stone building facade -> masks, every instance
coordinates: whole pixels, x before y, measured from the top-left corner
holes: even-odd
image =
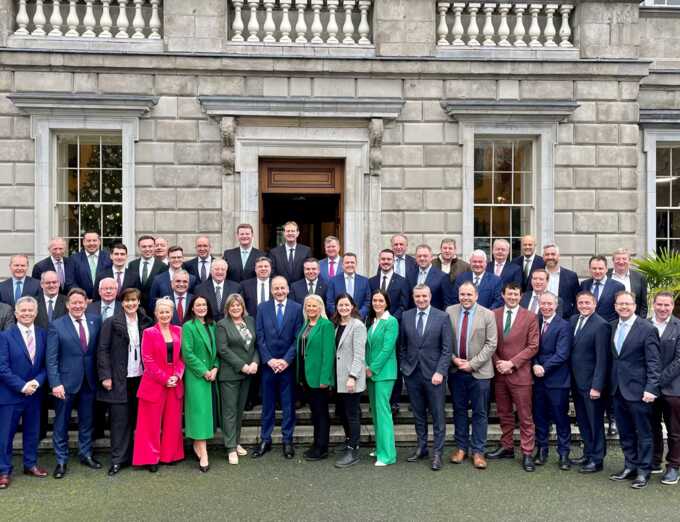
[[[525,232],[560,245],[563,263],[583,273],[589,256],[625,246],[640,254],[659,246],[680,247],[680,187],[680,91],[680,10],[633,1],[578,0],[548,4],[448,2],[433,0],[301,0],[295,1],[163,0],[65,2],[0,0],[0,270],[5,276],[8,256],[21,251],[36,259],[46,256],[47,239],[56,234],[73,237],[94,222],[108,239],[121,238],[131,246],[139,233],[159,234],[191,251],[198,232],[209,234],[217,252],[233,245],[237,223],[252,222],[259,242],[274,241],[285,212],[266,218],[268,208],[313,208],[324,214],[330,205],[337,215],[309,225],[316,231],[341,233],[344,249],[358,252],[362,271],[372,272],[378,252],[395,232],[407,233],[412,247],[423,241],[437,247],[443,237],[455,237],[464,256],[498,236],[515,240]]]

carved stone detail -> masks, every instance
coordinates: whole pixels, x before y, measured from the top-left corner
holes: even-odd
[[[383,160],[382,151],[382,147],[384,131],[384,123],[382,118],[374,118],[369,121],[368,131],[369,129],[369,163],[370,175],[375,176],[379,176],[381,172]]]
[[[222,136],[222,151],[221,155],[225,176],[230,176],[234,174],[235,164],[235,138],[237,121],[235,117],[227,116],[220,119],[220,128]]]

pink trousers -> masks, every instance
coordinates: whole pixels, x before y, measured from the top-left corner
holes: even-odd
[[[137,423],[134,439],[133,465],[138,466],[156,464],[160,462],[167,463],[184,459],[184,453],[182,427],[182,399],[176,397],[175,389],[167,389],[163,395],[161,402],[155,403],[139,399]]]

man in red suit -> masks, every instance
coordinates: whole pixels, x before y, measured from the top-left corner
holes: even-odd
[[[493,359],[495,370],[495,397],[502,433],[500,447],[486,455],[488,459],[514,458],[513,432],[515,423],[513,404],[518,414],[520,426],[521,448],[523,455],[522,465],[525,471],[532,472],[535,468],[532,458],[535,442],[535,428],[532,415],[532,386],[531,363],[533,357],[537,354],[539,341],[539,330],[536,316],[525,309],[519,307],[521,291],[520,285],[514,282],[505,284],[503,292],[505,306],[494,310],[496,316],[498,343]]]

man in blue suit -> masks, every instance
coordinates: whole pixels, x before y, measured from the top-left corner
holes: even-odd
[[[568,414],[570,382],[569,360],[572,338],[569,322],[557,315],[557,296],[549,292],[545,292],[540,295],[540,311],[539,318],[540,338],[538,351],[533,360],[532,371],[534,376],[533,395],[533,413],[536,437],[536,451],[533,462],[538,466],[546,463],[548,455],[549,429],[551,421],[555,422],[558,442],[559,468],[563,471],[571,468],[569,459],[571,428]]]
[[[340,273],[342,273],[342,256],[339,255],[340,249],[340,240],[335,236],[327,236],[324,240],[324,246],[326,257],[319,262],[319,267],[320,271],[319,276],[326,285],[334,277]]]
[[[156,300],[162,297],[172,295],[172,281],[176,273],[184,269],[184,256],[182,247],[178,246],[173,246],[168,249],[168,257],[169,263],[167,271],[160,273],[154,278],[149,295],[149,311],[153,316]],[[189,279],[188,291],[192,292],[197,283],[198,279],[187,272]]]
[[[433,254],[431,249],[428,245],[422,244],[416,247],[416,257],[417,269],[411,273],[408,279],[409,283],[412,289],[419,284],[425,284],[431,289],[431,305],[436,308],[442,311],[454,303],[453,288],[447,274],[432,265]],[[413,301],[409,304],[414,305]]]
[[[171,285],[171,292],[161,297],[168,297],[173,300],[175,306],[171,323],[178,326],[182,325],[193,296],[189,291],[190,274],[185,269],[179,269],[174,275]]]
[[[519,266],[522,272],[522,292],[532,291],[532,286],[531,275],[534,270],[545,268],[545,263],[543,258],[536,254],[536,241],[534,237],[530,235],[526,235],[521,238],[521,247],[522,255],[516,257],[512,259],[511,263]]]
[[[315,294],[320,296],[325,304],[327,299],[328,285],[320,276],[320,270],[319,261],[315,258],[309,258],[303,263],[303,268],[305,277],[291,284],[291,298],[300,304],[303,304],[304,298],[309,294]]]
[[[539,311],[540,296],[548,290],[549,277],[549,272],[544,268],[538,268],[533,271],[531,277],[531,289],[527,290],[522,296],[520,300],[520,306],[538,315]],[[562,299],[558,297],[557,298],[558,303],[556,313],[562,318],[564,305]]]
[[[45,366],[46,332],[33,324],[37,315],[37,302],[33,297],[27,296],[19,299],[15,305],[17,324],[0,335],[0,489],[5,489],[10,486],[12,469],[12,449],[14,436],[21,420],[23,439],[23,462],[24,474],[40,478],[47,477],[47,471],[37,465],[37,452],[39,440],[41,405],[44,396],[43,387],[46,377]]]
[[[415,427],[418,441],[416,449],[407,460],[412,463],[427,456],[428,410],[432,416],[434,438],[431,468],[436,471],[441,469],[446,427],[444,410],[446,385],[445,381],[451,361],[453,332],[448,314],[431,306],[431,290],[426,284],[418,284],[413,290],[413,297],[416,307],[404,313],[400,327],[401,370],[405,378],[412,410],[415,418]]]
[[[465,282],[472,282],[477,287],[478,293],[478,304],[488,309],[493,310],[500,307],[504,304],[502,297],[502,284],[500,278],[494,274],[486,271],[487,261],[486,253],[482,250],[476,250],[471,253],[469,260],[471,271],[462,273],[456,278],[456,282],[454,290],[454,300],[456,305],[458,301],[458,290],[460,285]]]
[[[259,458],[271,450],[272,445],[271,436],[275,422],[275,406],[278,398],[281,404],[283,417],[281,426],[283,442],[283,453],[286,459],[294,458],[293,433],[295,422],[294,395],[295,388],[293,363],[296,356],[296,344],[297,336],[302,326],[302,306],[288,298],[289,289],[286,279],[281,276],[273,277],[271,291],[274,298],[259,305],[256,322],[256,332],[257,346],[262,366],[262,377],[261,386],[263,403],[259,446],[253,451],[252,458]]]
[[[234,248],[225,250],[223,254],[223,259],[229,264],[228,279],[240,284],[244,281],[256,277],[255,266],[258,259],[266,254],[253,246],[253,226],[247,223],[242,223],[237,226],[237,237],[239,245]]]
[[[79,456],[82,464],[93,469],[101,469],[101,464],[92,457],[92,444],[93,416],[96,388],[95,360],[101,322],[99,317],[85,314],[87,295],[83,289],[73,288],[68,293],[67,308],[69,313],[51,323],[48,330],[46,363],[49,386],[56,400],[55,417],[53,431],[53,444],[57,459],[57,464],[54,471],[54,478],[61,479],[66,473],[69,454],[68,441],[68,428],[72,409],[77,402],[78,422]]]
[[[513,282],[521,287],[522,283],[522,269],[517,264],[513,264],[509,259],[510,251],[510,243],[504,239],[496,239],[493,244],[492,251],[493,259],[488,264],[486,270],[498,276],[501,280],[503,288],[508,282]]]
[[[246,280],[241,283],[246,309],[249,315],[256,319],[258,306],[262,303],[268,301],[271,297],[271,280],[272,262],[267,256],[262,256],[255,262],[255,269],[256,277]],[[251,381],[250,389],[253,390],[253,382]]]
[[[48,244],[48,251],[51,255],[35,264],[32,271],[31,277],[37,280],[40,280],[42,273],[48,271],[53,271],[57,274],[60,284],[59,289],[62,294],[68,291],[68,285],[72,284],[74,279],[74,274],[72,260],[66,256],[66,243],[64,239],[60,237],[55,237],[50,240]]]
[[[397,234],[391,237],[391,249],[394,253],[395,257],[394,272],[408,280],[417,269],[417,264],[415,258],[407,254],[408,244],[408,240],[406,236],[402,234]],[[409,292],[409,296],[412,289],[410,287]]]
[[[98,233],[94,232],[86,232],[83,237],[82,242],[83,249],[71,257],[73,263],[74,281],[72,287],[80,288],[85,291],[88,299],[94,299],[95,287],[94,285],[97,279],[97,275],[104,270],[111,267],[112,263],[108,252],[101,250],[101,241]]]
[[[375,290],[380,289],[389,295],[390,303],[389,313],[400,322],[403,312],[408,308],[409,298],[409,285],[407,280],[394,272],[394,263],[395,257],[394,252],[390,249],[383,249],[379,254],[379,273],[369,279],[369,284],[371,295]]]
[[[577,274],[573,271],[563,267],[560,264],[560,257],[558,245],[553,244],[544,245],[543,252],[543,259],[545,263],[545,267],[550,275],[548,283],[548,290],[559,297],[562,301],[563,309],[562,317],[569,319],[575,311],[576,296],[581,290]]]
[[[113,278],[117,286],[117,292],[114,298],[118,299],[122,292],[128,288],[141,288],[141,284],[138,273],[133,270],[128,269],[128,251],[126,246],[122,243],[117,243],[111,246],[110,255],[112,266],[98,272],[94,286],[95,291],[93,300],[101,300],[102,298],[99,293],[99,289],[101,281],[106,278]]]
[[[615,297],[618,292],[625,291],[625,286],[611,278],[607,277],[607,261],[605,257],[600,255],[595,255],[590,258],[589,263],[589,270],[592,278],[584,280],[581,285],[581,290],[589,291],[594,295],[597,303],[596,313],[609,322],[617,320],[618,315],[614,307]]]
[[[329,282],[326,297],[326,305],[329,316],[335,313],[335,300],[337,296],[345,292],[352,296],[355,302],[359,313],[364,320],[366,318],[370,304],[370,286],[367,278],[356,273],[357,255],[349,252],[343,256],[343,272],[337,275]]]
[[[651,426],[652,402],[659,397],[660,361],[660,343],[657,329],[649,322],[635,315],[635,295],[626,291],[620,291],[615,298],[615,304],[618,320],[612,322],[612,331],[611,346],[612,360],[610,386],[619,433],[620,444],[624,454],[624,469],[618,473],[610,475],[610,479],[618,481],[634,479],[630,487],[641,489],[647,486],[652,466],[653,452],[653,436]]]
[[[611,325],[595,313],[596,303],[593,295],[588,292],[580,292],[576,298],[577,314],[570,319],[570,327],[573,334],[573,339],[570,363],[572,378],[572,389],[576,418],[583,446],[583,459],[571,461],[582,465],[579,473],[594,473],[603,470],[603,462],[606,452],[606,443],[604,425],[605,400],[603,396],[609,372],[610,359]]]
[[[29,296],[36,298],[39,296],[41,290],[39,280],[34,279],[26,275],[28,270],[28,258],[24,255],[15,255],[10,258],[9,266],[11,277],[0,283],[0,302],[3,302],[13,307],[20,297]]]

